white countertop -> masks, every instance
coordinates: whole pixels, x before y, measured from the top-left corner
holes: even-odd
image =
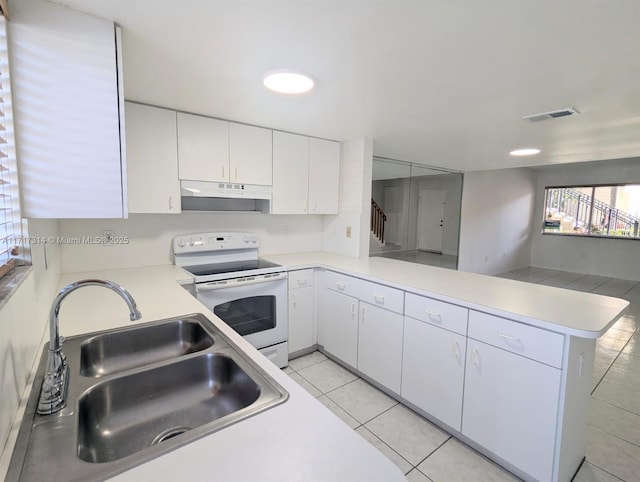
[[[359,259],[322,252],[284,255],[271,255],[264,258],[292,269],[315,267],[323,267],[419,294],[431,294],[435,298],[484,312],[564,334],[587,338],[596,338],[602,335],[623,313],[630,302],[621,299],[512,280],[441,268],[378,257]]]
[[[290,397],[285,403],[186,445],[116,476],[110,480],[127,481],[173,480],[242,482],[323,481],[372,481],[389,482],[406,480],[400,470],[377,450],[263,356],[242,338],[210,312],[176,282],[188,278],[184,271],[172,265],[148,268],[81,273],[62,275],[60,286],[82,279],[91,278],[107,279],[123,285],[133,296],[143,316],[139,323],[197,312],[204,314],[290,393]],[[130,324],[128,309],[116,293],[99,287],[84,287],[63,300],[60,313],[60,333],[68,336]]]
[[[372,481],[389,482],[406,480],[399,469],[319,402],[300,387],[180,286],[179,282],[188,282],[191,276],[174,265],[144,268],[68,274],[62,276],[59,287],[86,278],[108,279],[124,286],[134,297],[143,316],[139,323],[193,313],[202,313],[207,317],[289,392],[290,398],[287,402],[131,469],[111,479],[121,481],[172,480],[249,482],[258,481]],[[381,258],[359,259],[325,253],[264,256],[290,269],[323,267],[420,294],[429,294],[438,299],[566,334],[590,338],[599,337],[620,316],[629,303],[624,300]],[[60,333],[67,336],[130,325],[128,309],[116,293],[97,287],[86,287],[65,299],[60,310]]]

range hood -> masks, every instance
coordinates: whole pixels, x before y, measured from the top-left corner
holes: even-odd
[[[181,180],[181,202],[183,211],[215,211],[258,212],[269,213],[272,190],[271,186],[215,182]]]

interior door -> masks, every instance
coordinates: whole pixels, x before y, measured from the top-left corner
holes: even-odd
[[[417,250],[421,250],[442,253],[443,225],[444,224],[445,190],[436,190],[428,189],[419,191],[418,208]]]

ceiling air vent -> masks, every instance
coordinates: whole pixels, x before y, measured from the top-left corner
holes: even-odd
[[[542,113],[532,115],[524,116],[522,119],[529,122],[537,122],[552,119],[568,116],[574,115],[579,113],[578,109],[570,108],[563,109]]]

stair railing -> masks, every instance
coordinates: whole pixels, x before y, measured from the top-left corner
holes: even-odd
[[[385,223],[387,218],[386,215],[379,205],[371,198],[371,216],[370,223],[371,231],[381,243],[384,243],[384,239]]]
[[[639,231],[640,218],[611,206],[597,199],[593,200],[591,196],[571,188],[556,188],[549,191],[550,199],[548,207],[573,219],[575,223],[575,228],[584,227],[590,227],[591,232],[608,235],[613,231],[621,230],[627,232],[629,237],[638,237]]]

